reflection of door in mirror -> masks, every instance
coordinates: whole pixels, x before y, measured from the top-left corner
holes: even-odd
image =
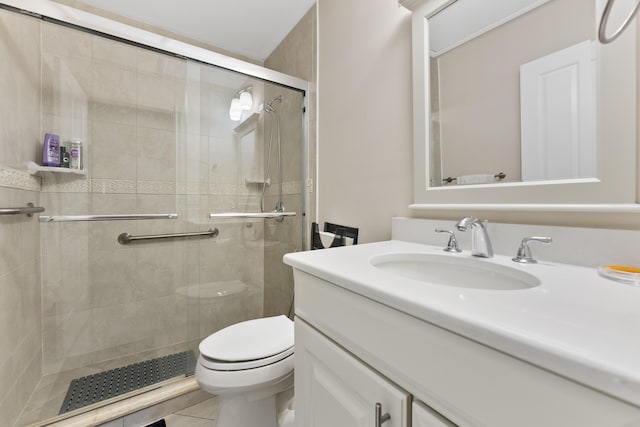
[[[595,42],[586,41],[537,59],[521,66],[521,147],[522,181],[535,181],[578,178],[592,178],[597,176],[595,49]]]
[[[594,1],[578,0],[458,0],[429,19],[431,86],[431,129],[430,166],[432,186],[442,185],[444,178],[484,174],[491,176],[503,171],[507,177],[499,182],[594,177],[597,169],[595,126],[595,77],[586,82],[584,76],[595,71],[593,61],[584,67],[564,64],[563,71],[553,72],[553,65],[544,70],[539,67],[567,48],[584,43],[590,46],[589,54],[594,55],[593,42],[596,37],[596,14]],[[521,91],[521,67],[524,63],[523,72],[532,69],[540,74],[523,84],[527,95]],[[544,170],[543,174],[529,174],[526,167],[535,163],[537,171]],[[576,164],[587,157],[590,166]],[[539,112],[540,105],[554,106]],[[522,114],[526,115],[526,123],[521,123]],[[526,156],[533,154],[537,157],[532,160]],[[531,98],[537,106],[528,104]],[[544,99],[551,94],[555,99]],[[547,173],[550,168],[558,172]],[[582,122],[585,126],[576,130]],[[536,109],[537,115],[529,113]]]

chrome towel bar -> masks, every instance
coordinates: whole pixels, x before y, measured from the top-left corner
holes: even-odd
[[[506,174],[502,172],[501,172],[494,175],[494,178],[500,180],[504,179],[506,176]],[[441,180],[444,182],[449,183],[450,183],[454,181],[458,181],[456,177],[448,177]]]
[[[58,216],[39,216],[39,222],[63,222],[86,221],[104,221],[127,220],[143,220],[166,219],[178,219],[178,213],[172,213],[170,214],[127,214],[105,215],[80,215]]]
[[[253,213],[240,213],[232,212],[230,213],[210,213],[208,218],[272,218],[279,218],[292,216],[296,216],[296,212],[275,212]]]
[[[37,207],[32,203],[28,203],[26,207],[4,208],[0,208],[0,215],[17,215],[24,214],[30,217],[35,213],[43,212],[46,209],[43,207]]]
[[[147,235],[133,236],[128,233],[121,233],[117,239],[120,244],[124,245],[136,241],[158,239],[180,238],[199,237],[204,237],[215,238],[219,233],[218,229],[214,227],[214,228],[201,232],[174,233],[170,234],[163,234]]]

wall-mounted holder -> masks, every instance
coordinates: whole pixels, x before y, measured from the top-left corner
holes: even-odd
[[[27,169],[30,175],[40,175],[46,172],[58,173],[67,174],[86,175],[87,173],[85,169],[78,169],[62,167],[53,167],[43,166],[39,165],[34,162],[27,162]]]
[[[357,244],[358,232],[358,228],[339,225],[325,222],[324,227],[324,232],[335,235],[332,242],[329,247],[334,247],[345,246],[347,243],[347,239],[353,240],[353,245]],[[323,249],[327,248],[322,242],[318,224],[314,222],[312,224],[312,243],[311,248],[312,250],[319,249]]]

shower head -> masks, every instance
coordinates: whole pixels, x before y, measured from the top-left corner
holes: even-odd
[[[277,112],[273,104],[276,102],[280,103],[284,100],[282,95],[279,95],[275,97],[270,101],[267,104],[264,108],[266,112],[271,113]]]

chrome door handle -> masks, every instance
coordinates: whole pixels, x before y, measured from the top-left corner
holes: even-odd
[[[376,403],[375,408],[375,422],[374,426],[377,427],[382,427],[382,424],[389,420],[391,417],[389,413],[382,414],[382,404],[380,403]]]

